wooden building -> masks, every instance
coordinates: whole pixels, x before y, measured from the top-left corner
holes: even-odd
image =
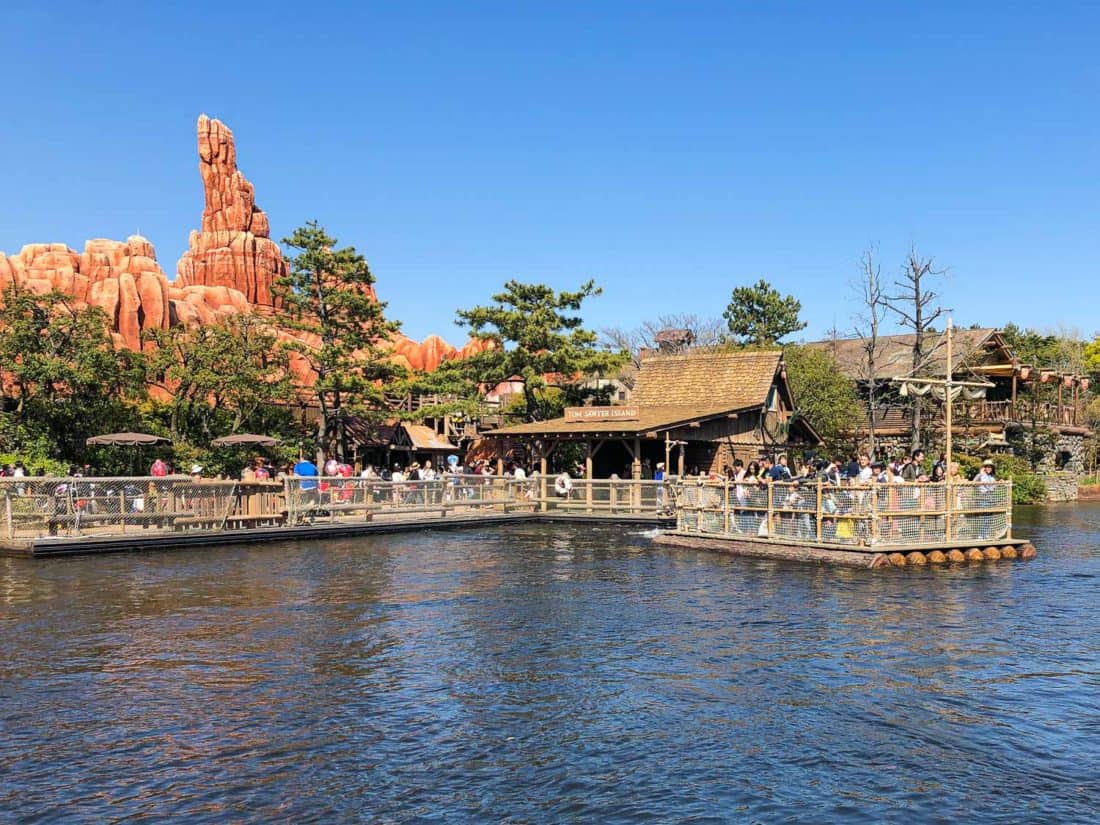
[[[952,431],[958,448],[984,454],[999,451],[1039,456],[1038,469],[1046,475],[1051,497],[1066,498],[1076,494],[1076,478],[1085,471],[1086,441],[1091,434],[1084,416],[1084,398],[1090,385],[1087,375],[1023,363],[996,328],[954,329],[952,379],[990,384],[981,398],[955,400]],[[912,419],[911,399],[900,397],[894,378],[911,374],[913,334],[880,337],[874,373],[877,384],[874,429],[879,449],[891,455],[909,450]],[[834,356],[841,370],[859,387],[862,398],[866,399],[870,373],[862,339],[825,340],[809,344]],[[944,408],[942,402],[930,398],[922,412],[922,442],[929,452],[942,450],[944,440]],[[930,334],[923,345],[926,355],[919,376],[940,379],[946,378],[946,340],[943,334]],[[867,419],[855,436],[864,441],[871,423],[868,405]]]
[[[415,461],[422,464],[442,465],[449,454],[463,455],[460,447],[427,425],[389,419],[381,423],[374,423],[358,417],[350,416],[345,419],[345,426],[352,449],[354,462],[361,467],[370,464],[377,468],[388,467],[398,464],[404,467]]]
[[[1080,434],[1087,432],[1079,400],[1081,393],[1088,388],[1088,377],[1022,364],[996,328],[954,329],[953,338],[954,353],[953,378],[959,380],[988,381],[991,385],[980,400],[961,399],[955,411],[955,426],[961,430],[1001,437],[1014,425],[1045,425]],[[879,383],[875,430],[885,436],[909,434],[911,405],[898,395],[897,387],[890,379],[911,374],[914,335],[880,336],[874,377]],[[815,342],[809,345],[832,354],[843,372],[860,387],[864,399],[870,377],[862,339],[840,339]],[[924,345],[926,354],[920,376],[944,379],[946,371],[946,342],[943,334],[929,334]],[[1034,382],[1050,383],[1050,397],[1037,404],[1028,390]],[[938,405],[931,422],[934,426],[942,424]]]
[[[650,355],[642,360],[629,405],[569,408],[563,418],[505,427],[486,433],[486,437],[524,444],[542,472],[546,472],[554,452],[562,443],[582,443],[586,477],[645,478],[662,461],[670,473],[720,472],[738,457],[747,462],[764,453],[784,452],[790,445],[805,448],[821,443],[811,424],[796,416],[781,352],[733,352],[702,352],[673,355]]]

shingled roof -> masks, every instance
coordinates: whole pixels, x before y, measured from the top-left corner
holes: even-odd
[[[730,411],[760,406],[765,402],[780,365],[781,355],[780,351],[701,352],[678,355],[655,355],[642,360],[631,398],[631,404],[646,407],[695,405],[708,408],[720,407]]]
[[[639,409],[638,419],[607,421],[569,421],[564,418],[514,425],[491,431],[489,435],[503,434],[508,435],[531,435],[569,433],[613,433],[636,434],[670,429],[678,425],[727,415],[730,411],[729,406],[669,405],[657,407],[644,407]]]
[[[457,447],[445,437],[436,433],[432,428],[425,425],[404,422],[400,425],[405,430],[414,447],[419,450],[432,451],[454,451]]]
[[[886,379],[909,374],[912,370],[912,349],[915,336],[911,334],[879,336],[875,370],[877,379]],[[958,368],[977,366],[981,362],[990,343],[1001,344],[998,331],[991,328],[955,329],[953,333],[953,363]],[[843,373],[852,380],[868,380],[863,339],[857,338],[810,342],[807,346],[832,354]],[[940,332],[926,335],[923,349],[926,354],[923,374],[942,378],[946,370],[946,336]]]
[[[734,352],[699,352],[677,355],[653,355],[642,360],[629,406],[638,407],[639,417],[633,420],[599,421],[571,421],[561,418],[549,421],[515,425],[493,431],[490,435],[515,435],[609,433],[635,434],[656,432],[692,422],[725,416],[738,411],[762,407],[767,401],[781,364],[781,353],[777,351]]]

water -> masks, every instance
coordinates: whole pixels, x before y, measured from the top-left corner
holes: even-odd
[[[1100,679],[1097,592],[1100,570],[1100,506],[1018,511],[1016,529],[1041,547],[1038,560],[955,568],[854,571],[747,560],[653,547],[640,530],[523,524],[499,529],[35,562],[0,559],[0,817],[26,821],[170,818],[192,821],[583,822],[1070,822],[1100,818]]]

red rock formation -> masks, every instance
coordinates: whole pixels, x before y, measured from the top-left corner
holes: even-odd
[[[13,282],[40,294],[56,289],[73,296],[77,303],[100,307],[106,313],[118,345],[134,349],[142,348],[141,336],[142,330],[167,328],[169,321],[169,285],[157,261],[152,244],[141,236],[132,236],[125,242],[97,239],[87,241],[82,254],[61,244],[31,244],[23,247],[20,253],[9,258],[0,253],[0,290]]]
[[[29,244],[11,258],[0,252],[0,291],[13,283],[42,294],[54,288],[73,296],[77,303],[100,307],[106,313],[117,346],[137,350],[143,347],[142,332],[177,325],[212,324],[230,314],[263,311],[278,325],[278,305],[272,293],[272,283],[288,270],[278,245],[269,238],[268,218],[255,204],[253,187],[238,170],[232,132],[222,123],[202,115],[198,122],[198,150],[206,200],[200,230],[191,232],[189,248],[178,263],[176,282],[169,282],[156,259],[154,247],[147,239],[134,235],[124,242],[102,239],[87,240],[82,254],[62,244]],[[472,339],[459,351],[434,334],[420,343],[398,334],[390,343],[392,360],[412,369],[432,371],[444,360],[464,357],[489,348],[485,343]],[[298,357],[293,367],[302,379],[309,374],[304,360]],[[301,337],[289,331],[279,331],[282,338]]]
[[[223,286],[238,290],[250,303],[259,307],[273,307],[277,303],[272,290],[273,282],[287,273],[287,265],[277,244],[271,240],[267,215],[255,205],[254,188],[237,167],[235,145],[231,130],[218,120],[202,115],[198,121],[198,148],[200,173],[204,184],[205,202],[200,231],[191,231],[188,248],[177,264],[177,287],[200,286]]]

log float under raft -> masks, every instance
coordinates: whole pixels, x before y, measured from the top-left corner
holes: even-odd
[[[653,541],[659,545],[709,551],[734,556],[824,564],[863,569],[950,564],[971,564],[1000,560],[1029,560],[1037,557],[1037,549],[1027,540],[1005,540],[1013,543],[1002,543],[996,546],[943,549],[898,551],[887,552],[862,549],[846,549],[814,544],[798,544],[740,538],[724,538],[690,535],[669,531],[658,535]]]

